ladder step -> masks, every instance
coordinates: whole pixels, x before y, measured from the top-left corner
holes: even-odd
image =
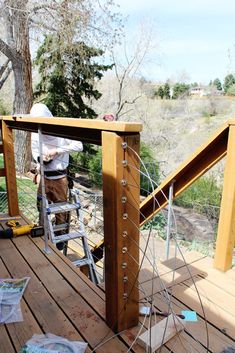
[[[80,208],[80,204],[70,203],[65,202],[61,202],[59,203],[49,204],[48,206],[48,210],[49,212],[54,214],[59,213],[70,212],[68,211],[76,210]]]
[[[89,259],[85,258],[84,259],[80,259],[75,261],[73,261],[73,264],[78,267],[80,267],[86,265],[91,265],[92,263],[93,262]]]
[[[68,223],[63,223],[61,224],[53,225],[53,229],[55,233],[56,232],[61,230],[68,229],[69,225]]]
[[[65,241],[73,240],[73,239],[85,237],[85,234],[80,232],[73,232],[69,233],[61,235],[55,236],[52,241],[55,244]]]

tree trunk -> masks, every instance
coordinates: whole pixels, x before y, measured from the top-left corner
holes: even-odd
[[[27,14],[27,1],[22,2],[21,0],[19,1],[15,1],[18,5],[21,11],[15,11],[13,25],[14,40],[17,54],[12,61],[12,66],[14,74],[15,91],[15,95],[13,107],[13,114],[28,114],[33,102],[32,79],[32,71],[31,58],[29,44],[29,30]],[[31,160],[30,134],[22,131],[16,131],[15,138],[16,168],[18,172],[23,173],[29,171]]]

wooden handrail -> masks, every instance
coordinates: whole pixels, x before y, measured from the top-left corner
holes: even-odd
[[[169,190],[171,184],[174,183],[174,190],[173,197],[175,198],[207,171],[226,155],[227,151],[227,144],[229,128],[230,123],[226,123],[207,141],[201,146],[170,175],[162,182],[160,186],[153,191],[140,205],[140,225],[144,224],[155,215],[164,207],[168,204]]]
[[[111,122],[95,119],[80,119],[68,118],[52,117],[54,118],[42,117],[34,118],[29,115],[25,116],[0,116],[0,121],[3,120],[10,128],[33,132],[38,132],[38,126],[41,125],[42,133],[61,137],[65,137],[93,144],[101,145],[101,135],[102,131],[110,131],[119,134],[128,134],[142,132],[142,123],[123,122],[119,121]]]

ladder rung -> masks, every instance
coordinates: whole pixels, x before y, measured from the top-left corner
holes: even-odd
[[[71,233],[55,236],[52,241],[54,244],[59,243],[65,241],[73,240],[73,239],[85,237],[85,234],[80,232],[71,232]]]
[[[69,225],[68,223],[63,223],[61,224],[53,225],[53,229],[55,232],[66,229],[70,226]]]
[[[49,204],[48,206],[48,210],[49,212],[54,214],[59,213],[70,212],[68,211],[76,210],[80,208],[80,205],[78,204],[63,202],[59,203]]]
[[[92,263],[93,262],[89,259],[85,258],[84,259],[80,259],[75,261],[73,261],[73,264],[78,267],[80,267],[86,265],[91,265]]]

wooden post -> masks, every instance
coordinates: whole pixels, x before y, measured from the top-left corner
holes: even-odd
[[[105,278],[106,300],[106,317],[107,323],[112,330],[119,332],[123,330],[137,325],[139,318],[139,299],[138,282],[139,260],[139,206],[140,194],[139,161],[132,149],[139,153],[139,145],[140,141],[139,134],[124,136],[120,136],[112,132],[102,132],[102,151],[104,212],[104,231],[105,253]],[[122,144],[126,143],[127,147]]]
[[[19,215],[18,197],[17,193],[16,172],[15,168],[14,147],[14,143],[12,129],[11,130],[3,120],[2,122],[2,138],[4,158],[5,175],[6,179],[6,183],[8,202],[8,211],[10,216],[14,216]]]
[[[227,155],[224,174],[223,190],[222,197],[218,230],[216,245],[216,249],[214,261],[214,267],[220,270],[225,271],[231,268],[233,251],[235,240],[235,172],[235,125],[230,125],[228,138],[227,151]]]

